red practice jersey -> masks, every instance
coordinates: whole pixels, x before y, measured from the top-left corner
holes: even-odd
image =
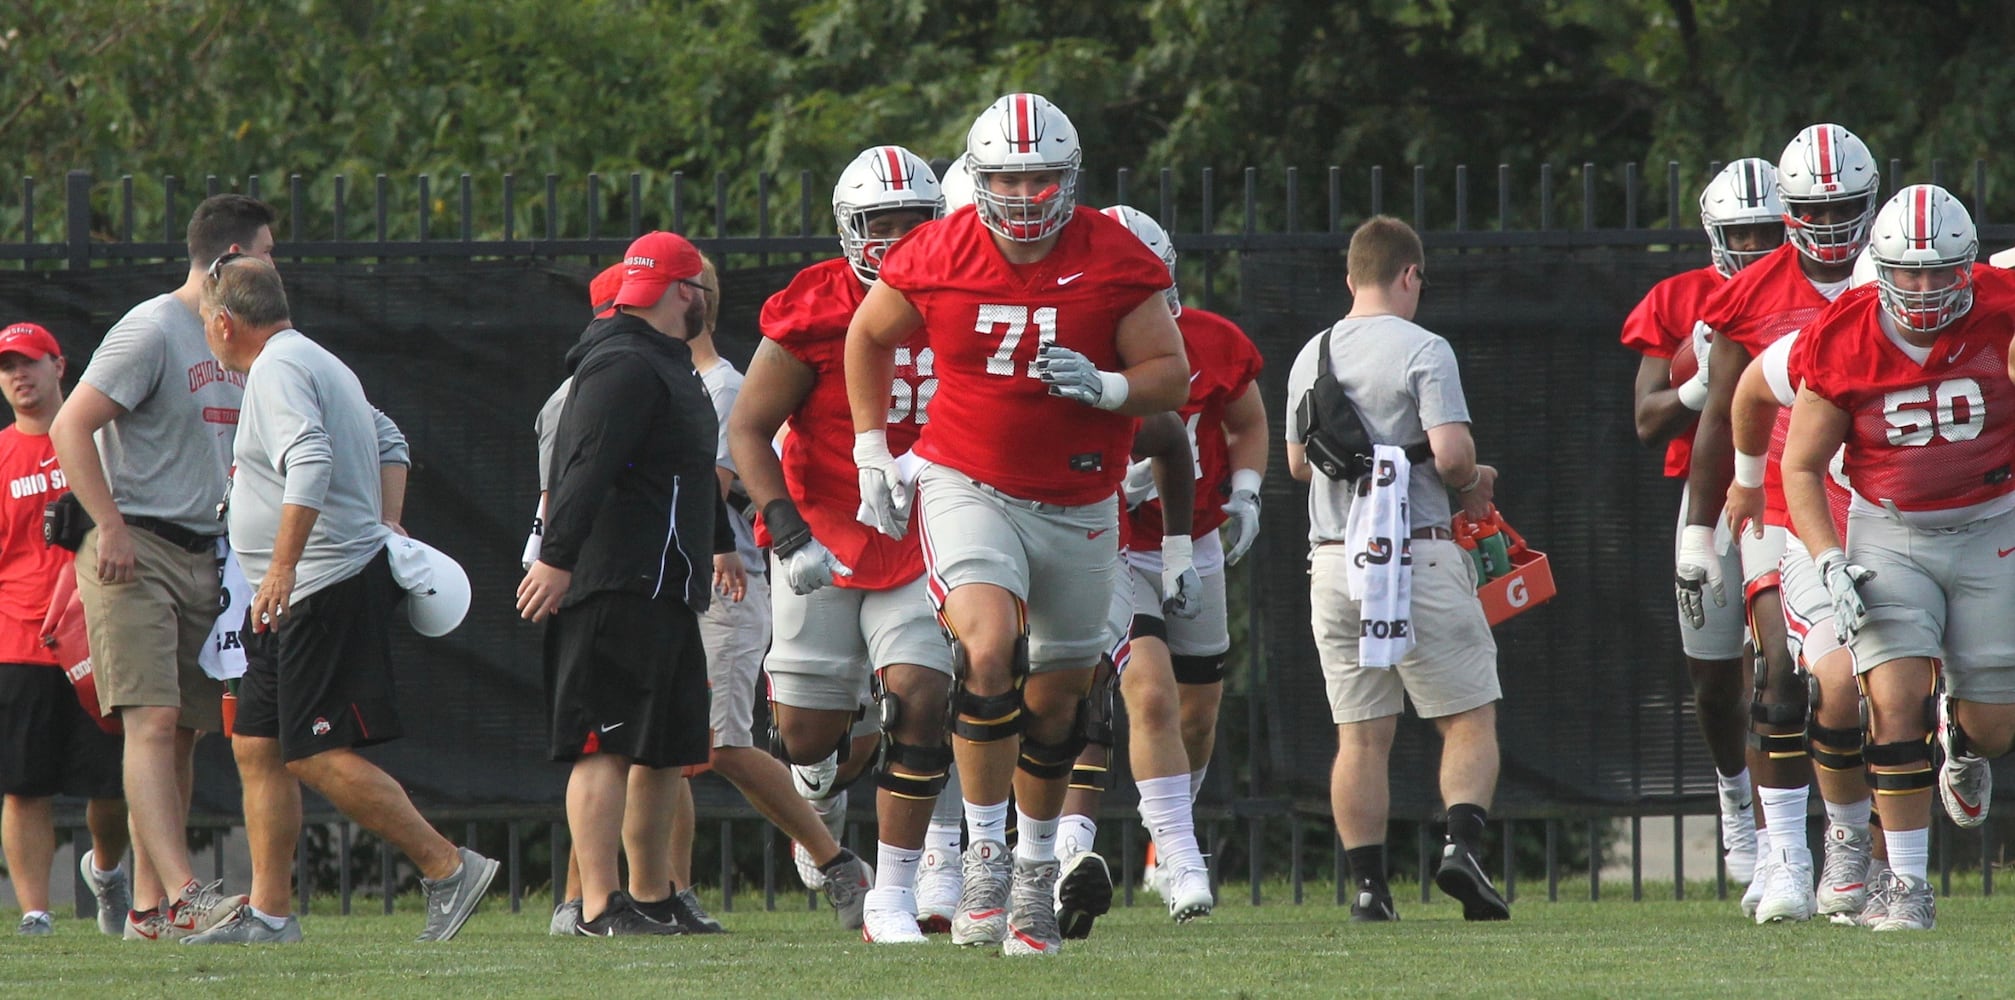
[[[57,665],[56,656],[39,642],[39,633],[59,575],[75,558],[69,551],[44,544],[42,515],[46,504],[69,491],[50,439],[45,435],[26,435],[15,426],[0,429],[0,475],[10,484],[0,524],[0,663]]]
[[[891,589],[917,578],[924,569],[918,535],[914,531],[899,541],[855,520],[861,497],[852,450],[854,433],[843,367],[846,332],[866,291],[844,257],[808,266],[764,304],[760,318],[761,333],[814,371],[815,380],[807,396],[788,420],[781,462],[790,494],[817,539],[854,572],[851,577],[836,577],[835,585],[872,590]],[[914,445],[936,386],[928,342],[921,332],[898,350],[886,433],[891,453],[901,455]],[[758,521],[757,543],[770,545],[767,529]]]
[[[1258,378],[1264,362],[1245,332],[1222,316],[1186,306],[1177,320],[1192,373],[1188,401],[1176,412],[1186,427],[1195,459],[1196,484],[1192,537],[1199,538],[1218,529],[1227,518],[1221,507],[1229,499],[1231,470],[1224,424],[1225,411]],[[1152,497],[1131,511],[1132,549],[1158,552],[1164,530],[1160,500]]]
[[[1621,343],[1643,355],[1670,360],[1681,350],[1690,351],[1692,329],[1702,315],[1708,298],[1727,281],[1718,270],[1710,265],[1671,276],[1655,284],[1625,320],[1621,335]],[[1683,479],[1688,475],[1696,421],[1689,424],[1668,442],[1665,461],[1665,476]]]
[[[1050,395],[1033,370],[1039,344],[1054,342],[1083,354],[1103,371],[1120,370],[1115,331],[1121,318],[1170,285],[1168,268],[1120,223],[1080,205],[1045,258],[1030,265],[1009,264],[970,208],[916,228],[886,253],[879,281],[899,292],[923,317],[940,385],[915,450],[919,456],[1021,499],[1073,506],[1103,501],[1115,493],[1129,460],[1137,419]]]
[[[1939,333],[1924,363],[1909,358],[1881,326],[1878,290],[1868,285],[1845,296],[1795,345],[1789,369],[1803,376],[1805,387],[1850,414],[1851,422],[1845,441],[1845,469],[1854,493],[1874,503],[1890,502],[1903,511],[1955,510],[1985,503],[2015,490],[2010,464],[2015,455],[2015,385],[2008,377],[2009,343],[2015,335],[2015,278],[1993,268],[1975,268],[1975,302],[1968,313]]]
[[[1803,272],[1798,248],[1788,243],[1745,268],[1710,297],[1701,318],[1717,337],[1727,337],[1744,347],[1752,359],[1781,337],[1813,322],[1831,304]],[[1789,526],[1783,493],[1780,462],[1791,411],[1781,410],[1772,432],[1764,479],[1766,525]]]

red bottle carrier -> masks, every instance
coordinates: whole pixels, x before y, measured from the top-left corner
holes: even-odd
[[[1454,517],[1451,526],[1457,542],[1478,563],[1480,584],[1477,592],[1489,623],[1495,626],[1553,598],[1557,592],[1548,560],[1544,553],[1530,548],[1522,537],[1505,523],[1494,505],[1488,517],[1481,522],[1473,521],[1459,511]],[[1494,564],[1495,558],[1481,547],[1495,536],[1501,536],[1509,567],[1502,571]]]

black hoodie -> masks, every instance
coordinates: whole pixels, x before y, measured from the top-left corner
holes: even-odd
[[[621,313],[591,322],[565,360],[574,380],[557,430],[549,477],[548,513],[539,561],[574,573],[562,609],[604,590],[680,599],[697,613],[708,607],[711,591],[711,554],[718,550],[720,495],[715,470],[718,425],[712,403],[684,342],[659,333],[640,318]]]

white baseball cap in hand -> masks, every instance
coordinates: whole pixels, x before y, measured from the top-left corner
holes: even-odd
[[[461,624],[471,603],[471,586],[465,570],[450,556],[416,539],[395,535],[387,544],[391,572],[398,583],[407,593],[406,607],[409,621],[420,634],[430,637],[445,636]]]

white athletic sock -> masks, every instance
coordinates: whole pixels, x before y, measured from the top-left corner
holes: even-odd
[[[921,848],[905,848],[877,841],[876,888],[912,888],[923,853]]]
[[[1195,839],[1193,816],[1188,795],[1189,776],[1184,773],[1166,777],[1137,779],[1140,814],[1155,843],[1158,864],[1167,872],[1203,867],[1202,855]]]
[[[280,930],[284,927],[288,916],[277,916],[269,914],[248,904],[247,908],[251,911],[253,915],[273,930]]]
[[[983,805],[967,800],[964,804],[966,823],[973,843],[987,840],[1004,843],[1008,804],[1005,800],[991,805]]]
[[[1806,817],[1810,793],[1808,785],[1794,788],[1758,787],[1757,792],[1762,801],[1765,818],[1771,833],[1771,848],[1787,853],[1792,858],[1802,856],[1809,861],[1810,849],[1806,841]]]
[[[1885,830],[1889,866],[1894,872],[1928,879],[1928,827],[1911,830]]]
[[[1842,804],[1837,804],[1829,801],[1824,803],[1829,824],[1846,826],[1866,830],[1870,824],[1872,809],[1872,799],[1864,799],[1857,802]]]
[[[934,816],[928,825],[925,841],[925,848],[948,850],[956,853],[960,850],[961,826],[959,818],[955,815],[949,821],[941,820]]]
[[[1189,794],[1190,800],[1193,805],[1205,780],[1208,769],[1208,763],[1206,765],[1189,773]]]
[[[1065,858],[1094,849],[1097,822],[1091,817],[1079,814],[1067,814],[1060,818],[1057,833],[1056,855]]]
[[[1717,787],[1723,797],[1739,802],[1749,802],[1753,793],[1750,771],[1746,767],[1734,775],[1717,775]]]
[[[96,882],[103,883],[112,882],[124,876],[124,866],[122,862],[110,870],[101,870],[96,865],[96,859],[94,856],[91,867],[91,875]]]
[[[1017,861],[1045,862],[1055,860],[1059,819],[1038,820],[1016,808],[1018,837],[1014,853]]]

